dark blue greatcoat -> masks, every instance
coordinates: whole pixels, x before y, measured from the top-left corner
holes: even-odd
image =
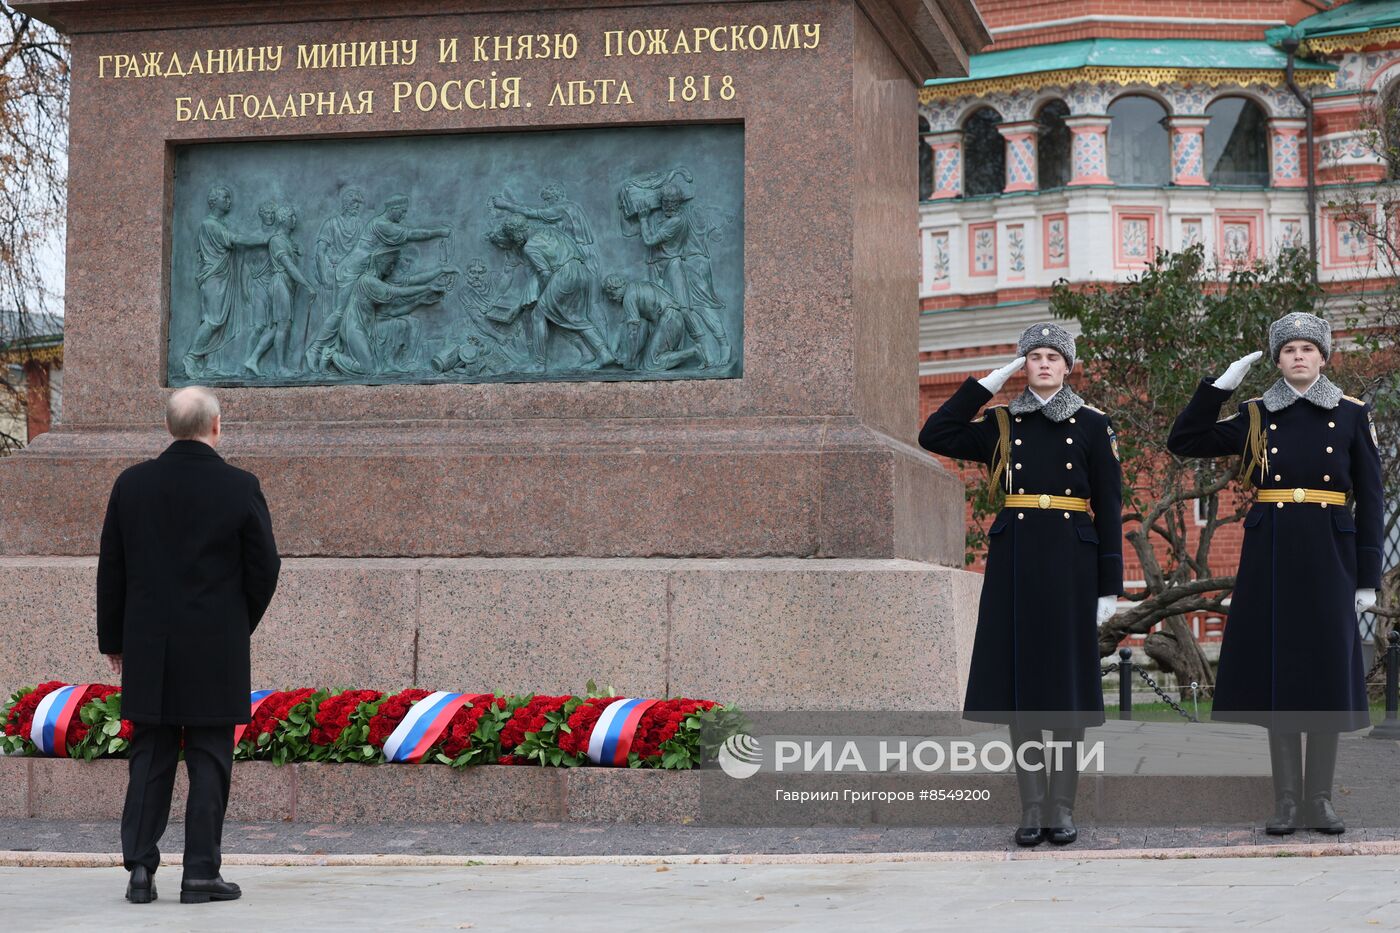
[[[1040,508],[1002,509],[989,529],[988,551],[964,710],[970,720],[1048,727],[1096,726],[1104,721],[1096,613],[1098,596],[1122,593],[1121,471],[1108,415],[1083,405],[1057,423],[1038,410],[1011,415],[1011,493],[1089,498],[1093,514]],[[955,459],[992,463],[999,435],[994,409],[975,417],[993,395],[971,378],[925,424],[918,439],[924,449]],[[1005,492],[1005,473],[996,480]]]
[[[122,717],[137,723],[200,726],[248,723],[250,714],[250,637],[273,598],[280,567],[268,509],[256,476],[227,464],[211,447],[196,440],[176,440],[157,458],[126,468],[114,483],[102,529],[97,576],[97,619],[100,651],[123,656]]]
[[[1382,493],[1379,455],[1369,428],[1369,406],[1334,389],[1331,409],[1293,395],[1286,385],[1276,386],[1265,399],[1287,399],[1287,406],[1270,412],[1261,398],[1245,401],[1228,419],[1216,420],[1230,393],[1204,380],[1172,429],[1168,449],[1179,456],[1220,457],[1242,454],[1247,443],[1249,405],[1258,406],[1266,434],[1267,470],[1261,464],[1251,474],[1259,489],[1316,489],[1350,493],[1356,509],[1312,503],[1254,503],[1244,521],[1244,541],[1221,651],[1213,709],[1214,719],[1254,723],[1292,731],[1314,729],[1350,731],[1369,725],[1359,630],[1354,602],[1357,587],[1379,587],[1381,568]]]

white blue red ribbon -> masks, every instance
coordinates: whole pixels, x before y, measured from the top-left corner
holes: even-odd
[[[88,685],[65,685],[44,696],[36,708],[30,730],[30,738],[41,754],[56,757],[67,757],[67,736],[70,725],[80,706]]]
[[[469,703],[474,705],[492,698],[493,694],[467,694],[439,691],[431,694],[414,704],[386,741],[384,747],[385,759],[390,762],[421,763],[429,749],[436,744],[458,710]]]
[[[616,700],[607,706],[595,724],[589,740],[587,756],[596,765],[627,766],[628,757],[640,720],[645,712],[659,701],[654,699],[642,699],[629,698]]]
[[[236,748],[253,717],[262,703],[271,695],[277,691],[271,690],[260,690],[250,692],[250,722],[245,724],[236,724],[233,743]]]

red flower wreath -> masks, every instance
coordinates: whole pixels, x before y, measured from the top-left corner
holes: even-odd
[[[582,756],[586,755],[593,730],[604,710],[619,697],[598,697],[588,699],[574,710],[568,721],[570,731],[559,735],[558,745],[560,749],[571,755]]]
[[[393,695],[384,701],[370,721],[368,740],[374,747],[382,750],[386,741],[404,718],[412,705],[419,700],[430,695],[431,691],[411,688]]]
[[[441,745],[441,752],[450,758],[455,758],[471,747],[471,740],[481,718],[490,707],[504,708],[509,698],[503,697],[495,697],[490,701],[461,708],[454,715],[443,734]]]
[[[304,701],[317,691],[312,688],[303,688],[295,690],[275,692],[266,697],[257,710],[243,736],[241,741],[251,741],[256,748],[260,735],[273,733],[279,724],[286,719],[291,709]]]
[[[45,696],[66,685],[63,681],[52,681],[40,684],[32,691],[18,700],[10,711],[5,724],[5,734],[28,737],[32,724],[33,717],[39,704]]]
[[[334,744],[348,725],[351,718],[362,703],[378,701],[383,695],[380,691],[370,690],[348,690],[329,697],[322,701],[315,713],[315,724],[309,735],[309,740],[312,745],[329,746]]]
[[[524,759],[509,753],[524,740],[527,733],[536,732],[546,725],[546,715],[563,707],[573,696],[563,696],[536,696],[527,704],[517,709],[502,729],[501,738],[501,747],[504,754],[498,762],[504,764],[524,763]]]
[[[93,684],[86,689],[78,706],[79,710],[93,700],[105,700],[110,696],[120,692],[120,686]],[[67,735],[69,747],[74,749],[88,733],[90,727],[82,721],[79,715],[75,715],[70,723]],[[123,719],[117,737],[129,741],[132,736],[133,728],[131,722]]]

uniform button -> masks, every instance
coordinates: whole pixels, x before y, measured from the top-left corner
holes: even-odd
[[[1022,439],[1017,438],[1019,439],[1015,439],[1014,443],[1019,446],[1023,444]]]
[[[1270,430],[1277,430],[1277,425],[1275,424],[1270,424],[1269,427]]]
[[[1066,438],[1065,441],[1068,445],[1073,443],[1073,438]]]
[[[1327,508],[1329,503],[1323,502],[1320,504],[1322,509],[1326,509]]]
[[[1278,448],[1274,447],[1272,448],[1271,449],[1271,453],[1275,453],[1274,454],[1278,453]]]
[[[1072,462],[1066,462],[1065,466],[1067,470],[1072,469],[1073,465]]]
[[[1067,511],[1063,513],[1065,518],[1068,519],[1071,517],[1071,513]]]
[[[1076,419],[1073,417],[1068,418],[1069,422],[1069,423],[1073,424],[1076,423]]]
[[[1276,504],[1277,508],[1281,509],[1285,506],[1283,502],[1280,502]]]
[[[1018,417],[1014,418],[1016,423],[1020,423],[1022,422],[1022,418],[1018,416]]]
[[[1024,519],[1025,515],[1024,513],[1018,513],[1018,519]]]
[[[1024,494],[1025,492],[1024,488],[1019,488],[1018,490],[1018,494]]]
[[[1277,483],[1277,481],[1281,481],[1281,475],[1280,475],[1275,474],[1274,479]]]
[[[1326,452],[1330,454],[1331,453],[1333,452],[1333,447],[1329,446],[1327,447],[1326,448]]]
[[[1330,481],[1330,475],[1324,475],[1323,479],[1325,483]]]
[[[1328,427],[1331,428],[1335,428],[1335,422],[1328,421]]]
[[[1064,491],[1066,496],[1072,495],[1072,490],[1068,488]]]
[[[1016,465],[1015,463],[1015,469],[1022,469],[1022,465],[1021,463],[1017,463]]]

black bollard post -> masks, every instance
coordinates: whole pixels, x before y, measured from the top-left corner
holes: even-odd
[[[1132,720],[1132,685],[1133,669],[1132,652],[1130,648],[1124,647],[1119,649],[1120,665],[1119,671],[1120,677],[1119,720]]]
[[[1400,631],[1393,630],[1389,633],[1386,654],[1386,675],[1385,694],[1386,712],[1385,719],[1374,727],[1368,734],[1369,738],[1392,740],[1400,740],[1400,681]]]

